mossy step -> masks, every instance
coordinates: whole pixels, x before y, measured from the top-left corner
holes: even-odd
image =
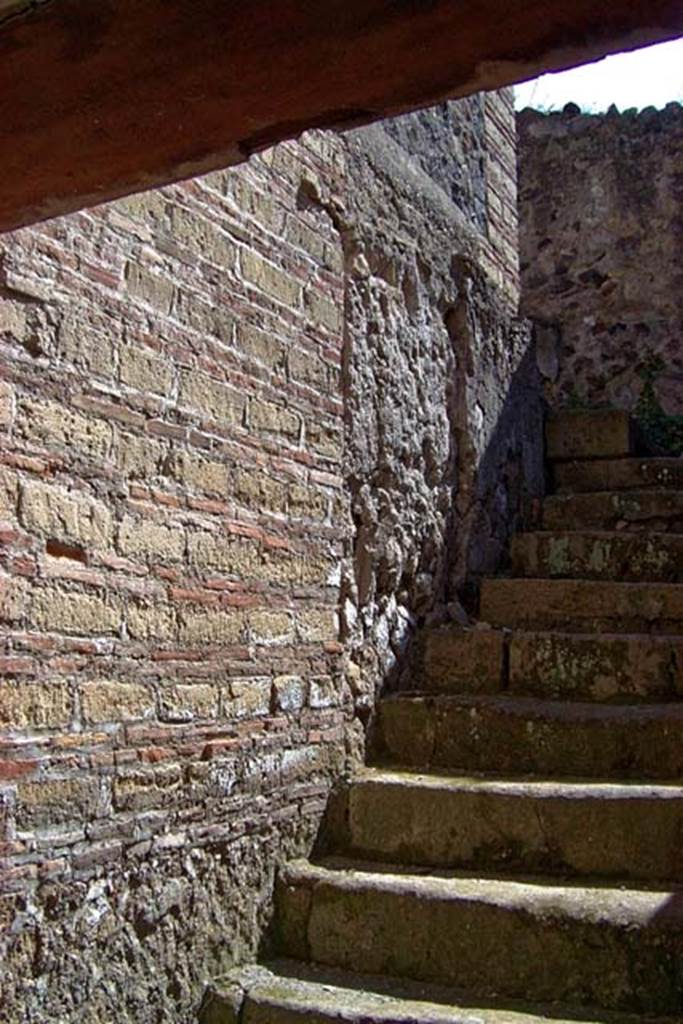
[[[376,763],[423,768],[444,768],[467,772],[571,778],[672,780],[683,776],[683,704],[610,705],[546,700],[506,695],[438,696],[405,693],[381,700],[373,740]]]
[[[555,487],[561,492],[588,492],[615,491],[632,489],[675,488],[683,489],[683,458],[665,457],[667,458],[625,458],[594,460],[579,460],[557,463],[553,468]]]
[[[622,530],[683,533],[683,490],[644,490],[638,491],[603,491],[587,493],[557,494],[545,498],[543,504],[543,530]]]
[[[355,972],[383,974],[448,985],[476,993],[480,998],[525,999],[531,1002],[557,1002],[644,1014],[683,1014],[683,977],[680,966],[683,949],[683,892],[675,888],[620,888],[597,885],[550,884],[546,881],[475,877],[445,873],[420,874],[394,865],[378,865],[335,859],[316,865],[298,861],[283,867],[276,888],[276,911],[282,953]]]
[[[408,770],[364,769],[337,796],[345,812],[336,819],[344,822],[329,850],[370,859],[434,867],[531,872],[569,876],[594,876],[648,880],[683,880],[683,787],[678,785],[499,778],[426,774]]]
[[[667,636],[628,634],[593,634],[515,631],[510,636],[507,686],[510,693],[540,697],[602,702],[631,701],[675,701],[683,697],[683,636]]]
[[[552,460],[603,458],[627,456],[634,453],[634,428],[628,413],[618,410],[559,411],[549,417],[546,424],[546,445],[548,458]]]
[[[333,1021],[351,1024],[668,1024],[665,1019],[619,1014],[589,1013],[552,1006],[538,1007],[515,1005],[481,1006],[474,999],[442,986],[399,980],[386,976],[360,974],[283,959],[270,962],[266,965],[237,968],[211,985],[199,1024],[328,1024]]]
[[[569,632],[600,632],[649,633],[683,635],[683,585],[674,583],[597,581],[567,579],[493,578],[483,580],[480,598],[480,619],[494,626],[536,630],[558,629]]]
[[[582,578],[607,580],[683,582],[683,534],[650,532],[643,534],[627,531],[581,531],[556,530],[519,534],[513,537],[511,547],[512,572],[521,576],[560,578]]]

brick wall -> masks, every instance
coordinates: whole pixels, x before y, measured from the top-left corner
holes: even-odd
[[[465,478],[474,487],[479,454],[489,467],[469,510],[505,504],[490,480],[521,440],[511,427],[492,461],[490,441],[528,339],[512,318],[515,266],[490,261],[495,219],[474,217],[491,203],[481,171],[483,120],[459,114],[477,158],[458,170],[458,197],[448,196],[405,147],[388,175],[360,167],[374,136],[313,133],[254,158],[248,165],[37,226],[0,239],[0,847],[4,862],[0,901],[0,993],[7,1022],[99,1022],[112,1016],[127,1024],[192,1020],[207,977],[253,955],[267,928],[273,873],[282,859],[309,851],[331,786],[344,768],[359,761],[376,694],[397,655],[380,642],[388,624],[418,626],[444,598],[444,581],[428,575],[465,531],[450,502]],[[394,580],[389,555],[402,538],[388,511],[364,523],[350,506],[364,486],[429,525],[407,542],[403,570]],[[378,330],[401,380],[395,404],[382,377]],[[478,430],[480,403],[485,406],[485,438],[464,470],[465,434]],[[361,552],[380,582],[370,594],[353,582]],[[393,458],[406,464],[393,482],[382,475]],[[463,379],[455,422],[452,401],[455,377]],[[410,425],[429,408],[425,437]],[[405,402],[404,427],[386,427]],[[406,456],[405,431],[419,446]],[[356,658],[372,646],[380,658]],[[484,388],[481,374],[497,364]],[[487,154],[487,175],[499,158]]]

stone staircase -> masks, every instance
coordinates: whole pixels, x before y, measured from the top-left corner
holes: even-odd
[[[477,628],[435,630],[427,637],[419,689],[389,696],[379,705],[373,763],[350,781],[331,806],[323,856],[284,866],[275,893],[279,961],[239,970],[216,985],[204,1011],[204,1024],[322,1024],[328,1022],[442,1024],[520,1024],[683,1020],[683,459],[635,458],[627,416],[611,412],[558,415],[548,426],[548,449],[557,491],[544,502],[543,530],[514,538],[511,577],[484,580]]]

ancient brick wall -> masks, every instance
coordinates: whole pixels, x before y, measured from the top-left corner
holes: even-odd
[[[539,363],[545,378],[547,395],[552,405],[605,405],[631,410],[647,425],[653,424],[655,441],[664,439],[668,417],[683,415],[683,231],[680,212],[683,195],[683,107],[672,103],[663,110],[583,115],[575,108],[547,115],[528,110],[518,117],[523,312],[539,322]]]
[[[514,317],[516,268],[513,260],[495,277],[485,171],[500,162],[481,142],[469,186],[459,169],[462,192],[479,198],[460,206],[381,128],[348,136],[317,132],[256,157],[248,165],[24,230],[0,239],[0,628],[0,847],[4,860],[0,918],[0,988],[7,1021],[102,1021],[114,1012],[126,1024],[192,1019],[207,977],[253,955],[267,927],[273,872],[284,858],[309,852],[333,780],[361,757],[376,692],[399,661],[407,639],[429,616],[443,617],[469,574],[497,560],[535,472],[533,442],[523,443],[535,413],[521,415],[519,380],[530,338]],[[485,103],[510,122],[509,98]],[[474,137],[490,130],[485,116],[470,128]]]

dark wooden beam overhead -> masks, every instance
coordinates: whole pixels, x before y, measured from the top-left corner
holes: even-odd
[[[496,87],[625,49],[683,35],[682,0],[388,0],[50,0],[24,10],[0,0],[0,231],[240,161],[257,150],[314,126],[350,126],[483,89]]]

